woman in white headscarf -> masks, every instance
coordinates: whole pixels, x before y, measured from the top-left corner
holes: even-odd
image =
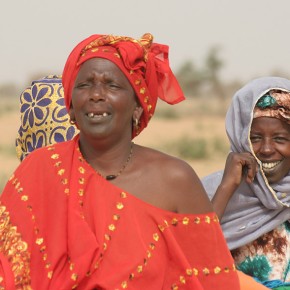
[[[203,179],[203,184],[221,220],[223,231],[236,263],[238,269],[255,278],[268,287],[274,289],[290,289],[290,172],[290,81],[286,79],[277,77],[262,77],[250,82],[237,92],[234,96],[226,117],[226,129],[231,145],[231,151],[228,156],[224,170],[211,174]]]

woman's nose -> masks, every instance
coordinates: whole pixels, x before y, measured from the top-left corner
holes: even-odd
[[[93,101],[97,101],[104,100],[105,98],[104,90],[103,90],[101,85],[97,84],[93,85],[95,86],[92,86],[90,93],[90,99]]]
[[[261,145],[260,152],[261,153],[265,155],[269,155],[273,153],[274,152],[274,148],[273,143],[271,140],[264,140]]]

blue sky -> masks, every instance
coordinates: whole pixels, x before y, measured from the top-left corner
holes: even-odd
[[[190,59],[198,66],[202,64],[209,48],[216,45],[221,47],[220,55],[225,63],[222,73],[223,79],[230,80],[239,79],[245,82],[252,78],[269,74],[278,70],[290,75],[290,19],[289,15],[290,7],[290,0],[246,0],[242,1],[230,0],[174,0],[148,0],[144,1],[132,0],[113,0],[109,1],[87,0],[21,0],[17,1],[5,1],[5,5],[1,4],[0,31],[1,50],[0,57],[0,84],[10,82],[26,85],[31,76],[40,73],[61,73],[68,54],[77,42],[92,34],[104,34],[108,33],[138,37],[147,32],[152,32],[156,42],[170,45],[170,61],[174,71],[185,61]]]

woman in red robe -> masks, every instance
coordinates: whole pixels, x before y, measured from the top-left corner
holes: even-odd
[[[233,261],[222,234],[218,219],[194,170],[184,161],[155,150],[135,144],[131,140],[144,129],[153,115],[158,97],[172,105],[184,99],[183,94],[169,66],[167,46],[155,43],[151,34],[146,34],[140,39],[108,35],[92,35],[77,45],[68,57],[63,74],[63,83],[66,106],[72,123],[75,123],[80,132],[73,140],[38,149],[28,155],[22,162],[8,182],[1,197],[0,213],[0,285],[6,289],[153,289],[191,289],[198,290],[241,289]]]

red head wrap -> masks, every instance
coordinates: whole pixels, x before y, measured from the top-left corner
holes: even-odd
[[[153,36],[148,33],[138,40],[128,37],[108,35],[93,35],[80,42],[73,50],[68,58],[64,68],[62,79],[64,89],[65,103],[68,110],[71,104],[72,92],[75,80],[82,63],[92,58],[104,58],[110,60],[118,66],[127,77],[133,88],[143,109],[143,113],[140,120],[139,132],[143,130],[147,125],[155,110],[157,99],[160,98],[170,104],[175,104],[185,99],[183,93],[169,65],[168,54],[168,46],[160,44],[153,43]],[[134,132],[133,137],[138,133]]]

